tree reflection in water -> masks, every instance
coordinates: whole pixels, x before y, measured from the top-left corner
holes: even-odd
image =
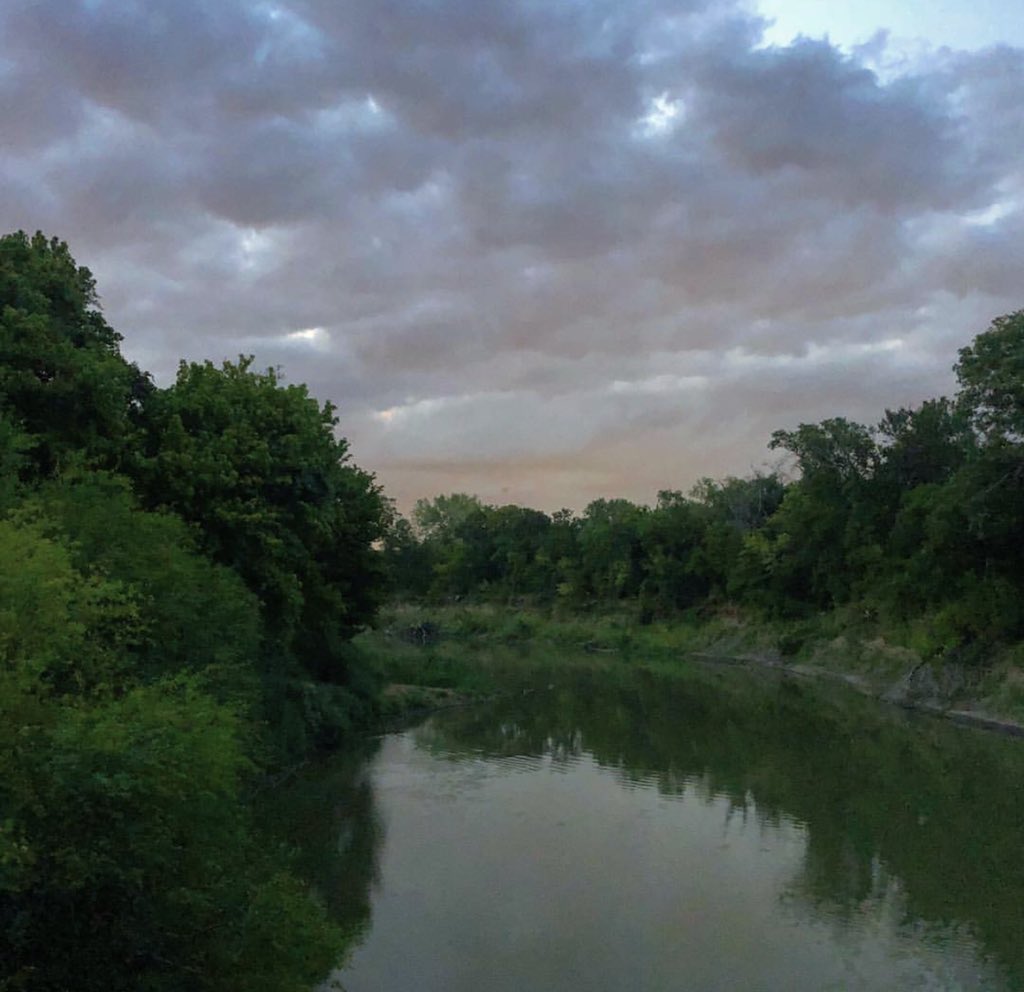
[[[626,669],[563,671],[552,690],[438,715],[416,730],[417,744],[453,761],[465,757],[535,757],[563,763],[588,753],[602,766],[616,770],[623,783],[652,783],[666,796],[725,797],[733,811],[770,825],[792,820],[804,827],[807,847],[800,872],[782,896],[786,904],[803,904],[840,923],[855,924],[883,910],[899,927],[972,936],[1018,986],[1024,983],[1024,861],[1020,856],[1024,803],[1024,747],[1022,743],[902,714],[834,687],[731,669],[698,668],[684,678]]]

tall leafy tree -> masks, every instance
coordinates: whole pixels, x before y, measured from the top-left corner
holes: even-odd
[[[721,481],[703,479],[691,491],[691,500],[703,507],[701,548],[691,567],[694,572],[703,576],[710,593],[720,597],[736,595],[739,589],[740,576],[738,566],[745,539],[759,532],[778,509],[787,489],[781,478],[774,473],[756,473],[748,478],[728,477]]]
[[[504,505],[493,510],[489,521],[494,543],[492,557],[504,577],[507,595],[540,594],[551,585],[553,574],[550,558],[545,552],[551,520],[548,515],[538,510],[512,505]]]
[[[988,440],[1024,444],[1024,309],[995,319],[989,329],[975,338],[971,345],[961,350],[955,370],[961,387],[959,399],[979,430]]]
[[[388,517],[381,548],[389,592],[393,595],[419,597],[428,594],[433,576],[432,559],[427,545],[419,540],[410,521],[399,513],[393,511]]]
[[[975,447],[975,440],[969,428],[969,421],[963,410],[945,397],[926,401],[915,409],[887,410],[877,429],[880,445],[880,462],[876,475],[880,482],[889,486],[896,492],[905,492],[919,485],[947,482],[972,454]]]
[[[962,469],[958,481],[965,493],[962,503],[969,534],[979,545],[978,570],[987,582],[1008,584],[1019,592],[1024,585],[1024,565],[1019,550],[1024,539],[1024,309],[995,319],[990,328],[960,352],[955,370],[961,387],[958,400],[961,407],[968,415],[981,440],[978,450]],[[1020,611],[1019,625],[1024,629],[1024,610]]]
[[[708,594],[709,586],[701,558],[702,543],[707,523],[706,508],[675,491],[660,491],[655,509],[643,518],[641,529],[644,575],[641,594],[645,609],[653,614],[663,614],[692,606]]]
[[[429,554],[433,576],[430,586],[432,593],[439,595],[463,595],[494,576],[489,574],[485,507],[477,497],[461,493],[453,493],[430,499],[419,499],[414,507],[412,516],[415,528]]]
[[[120,356],[120,337],[106,322],[99,308],[94,279],[88,269],[77,265],[64,241],[19,232],[0,238],[0,412],[19,424],[32,443],[29,463],[43,477],[58,471],[72,459],[112,467],[122,461],[133,430],[133,412],[150,387],[146,376]]]
[[[181,363],[175,384],[150,396],[145,409],[146,445],[136,467],[137,478],[150,506],[172,509],[198,528],[203,546],[217,561],[235,568],[262,603],[266,630],[276,650],[296,659],[318,679],[345,682],[344,645],[354,632],[371,620],[382,591],[379,556],[372,545],[383,533],[386,505],[371,475],[350,464],[347,442],[334,434],[337,421],[331,404],[320,405],[302,385],[284,385],[275,370],[254,371],[251,357],[234,362]]]
[[[624,499],[598,499],[587,505],[580,522],[579,535],[579,593],[608,601],[630,597],[638,592],[643,579],[643,562],[642,527],[648,509]]]
[[[795,457],[800,476],[798,483],[789,489],[768,529],[776,534],[770,549],[774,575],[780,587],[788,586],[793,598],[821,608],[847,601],[870,557],[877,557],[877,535],[873,533],[866,495],[879,462],[878,446],[869,428],[843,418],[830,418],[818,424],[802,424],[794,431],[774,431],[769,447],[786,449]],[[748,548],[756,547],[758,540],[747,541]]]

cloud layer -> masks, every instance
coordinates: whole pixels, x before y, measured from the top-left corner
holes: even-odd
[[[109,321],[125,335],[125,352],[168,382],[177,360],[254,354],[337,404],[358,461],[376,473],[400,503],[455,488],[551,508],[612,494],[648,501],[659,488],[685,488],[702,474],[742,473],[765,459],[770,430],[837,413],[873,421],[884,409],[950,391],[954,353],[996,315],[1021,307],[1024,254],[1024,50],[1005,46],[970,52],[930,49],[902,59],[884,37],[851,52],[807,38],[782,48],[763,45],[765,22],[744,5],[720,0],[284,0],[259,4],[247,0],[8,0],[0,11],[0,226],[58,233],[97,275]]]

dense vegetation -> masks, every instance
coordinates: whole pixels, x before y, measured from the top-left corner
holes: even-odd
[[[516,506],[489,506],[472,496],[457,493],[417,503],[410,522],[396,517],[385,540],[386,556],[404,597],[565,605],[571,609],[631,608],[641,622],[686,613],[738,608],[756,617],[800,619],[840,608],[896,626],[914,624],[922,653],[980,661],[993,646],[1024,639],[1024,333],[1024,311],[999,318],[961,353],[955,368],[961,388],[955,397],[930,400],[915,409],[888,410],[874,427],[836,418],[773,433],[770,446],[792,456],[793,479],[776,472],[699,483],[689,494],[663,490],[652,508],[617,499],[596,499],[578,516],[568,511],[550,514]]]
[[[248,799],[270,769],[336,740],[373,705],[373,691],[350,649],[349,637],[371,619],[382,590],[375,544],[386,508],[373,478],[349,464],[345,442],[336,437],[333,409],[244,359],[219,365],[182,363],[175,383],[164,390],[120,354],[119,339],[99,310],[93,279],[58,241],[20,233],[0,238],[0,987],[13,990],[306,990],[336,963],[344,938],[292,869],[291,857],[257,835]]]

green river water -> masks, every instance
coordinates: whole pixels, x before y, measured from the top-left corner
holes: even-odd
[[[436,714],[415,726],[376,738],[310,772],[286,794],[290,839],[301,847],[307,871],[335,913],[358,935],[333,978],[348,992],[560,992],[808,990],[1024,990],[1024,742],[957,728],[929,718],[913,719],[844,691],[744,670],[704,668],[672,677],[610,664],[603,669],[562,667],[534,675],[537,691]]]

